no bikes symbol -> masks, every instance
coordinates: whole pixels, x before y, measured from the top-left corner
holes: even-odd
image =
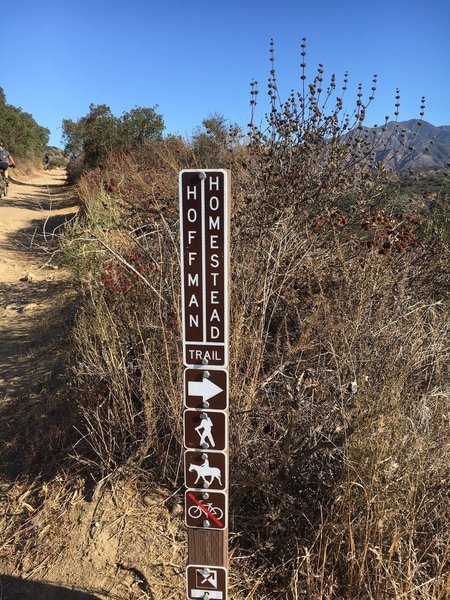
[[[212,503],[206,503],[203,507],[197,506],[191,506],[188,512],[189,516],[194,519],[198,519],[205,515],[208,516],[214,516],[218,522],[221,522],[223,518],[223,511],[218,507],[213,506]]]
[[[190,527],[218,529],[225,529],[226,525],[226,498],[224,493],[220,492],[197,492],[188,490],[186,493],[186,524]]]

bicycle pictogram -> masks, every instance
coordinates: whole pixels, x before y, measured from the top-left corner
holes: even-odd
[[[212,515],[219,521],[221,521],[223,517],[224,513],[220,508],[215,506],[211,503],[202,503],[202,506],[198,505],[191,506],[188,510],[188,514],[191,518],[196,519],[203,518],[201,517]]]

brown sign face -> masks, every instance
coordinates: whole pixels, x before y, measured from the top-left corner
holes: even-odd
[[[188,565],[186,570],[187,592],[187,596],[189,600],[206,600],[227,600],[227,571],[224,567],[192,565]]]
[[[200,365],[204,366],[208,365],[221,367],[226,366],[227,360],[226,347],[223,345],[214,345],[210,344],[206,345],[187,343],[184,346],[184,352],[186,363],[191,366]]]
[[[207,409],[224,410],[228,408],[228,372],[223,370],[186,369],[184,374],[185,378],[184,383],[184,394],[185,406],[189,408]]]
[[[227,416],[224,412],[208,410],[201,410],[187,409],[184,413],[184,444],[187,449],[210,450],[217,450],[222,451],[226,449],[228,436],[227,425]]]
[[[222,492],[201,492],[193,490],[187,490],[185,494],[186,523],[187,527],[207,529],[225,529],[227,526],[227,496]]]
[[[202,171],[186,170],[180,173],[180,227],[182,270],[182,298],[184,361],[186,366],[205,364],[220,366],[227,366],[228,329],[228,289],[229,229],[228,174],[223,170],[206,170]]]
[[[185,451],[185,484],[187,488],[194,488],[206,490],[226,490],[228,483],[227,460],[227,456],[224,452],[210,451]]]

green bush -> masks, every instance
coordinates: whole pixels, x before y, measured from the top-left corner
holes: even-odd
[[[114,116],[107,105],[96,105],[90,104],[89,113],[75,122],[69,119],[63,120],[63,137],[65,144],[65,151],[72,159],[68,169],[69,180],[76,180],[84,170],[104,166],[109,153],[116,151],[120,151],[124,153],[144,147],[160,139],[164,126],[162,116],[156,113],[155,108],[136,107],[120,117]]]
[[[6,97],[2,88],[0,88],[0,139],[15,157],[27,158],[42,155],[49,139],[49,130],[37,124],[31,114],[25,112],[18,108],[6,103]]]

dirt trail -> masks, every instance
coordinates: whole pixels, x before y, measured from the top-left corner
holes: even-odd
[[[70,286],[68,274],[58,269],[52,258],[52,242],[64,223],[75,215],[77,209],[73,188],[64,185],[65,173],[61,168],[26,177],[13,172],[7,198],[0,198],[0,403],[12,396],[39,389],[53,374],[56,359],[52,360],[52,349],[61,333],[61,322],[67,319],[67,302],[61,302],[63,295],[66,299]]]
[[[17,176],[17,181],[11,183],[8,197],[0,199],[0,598],[4,600],[129,600],[133,599],[176,600],[183,596],[184,533],[182,529],[182,511],[177,503],[168,505],[173,493],[162,489],[137,491],[132,481],[92,493],[76,473],[71,473],[61,449],[70,447],[72,437],[70,385],[66,386],[61,378],[68,377],[64,359],[68,352],[67,334],[70,330],[75,308],[76,287],[68,273],[56,267],[54,237],[77,212],[74,190],[64,184],[65,172],[57,169],[27,178]]]

